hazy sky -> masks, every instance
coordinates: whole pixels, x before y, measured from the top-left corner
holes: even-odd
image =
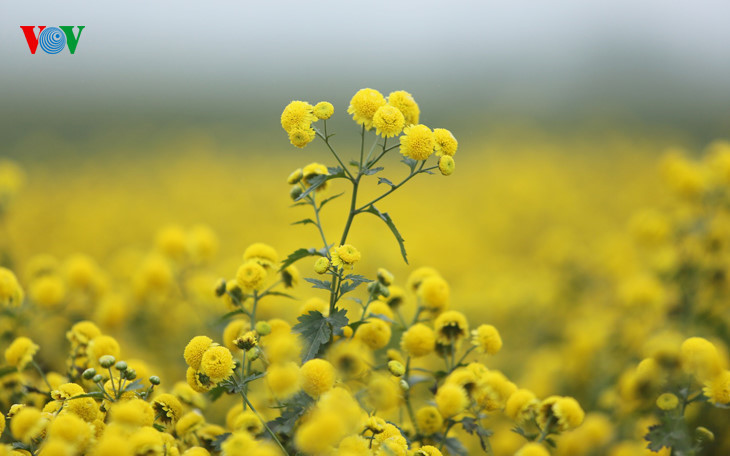
[[[384,1],[255,1],[62,1],[0,0],[0,97],[7,99],[0,110],[15,109],[23,103],[47,103],[51,109],[62,109],[67,104],[85,100],[96,106],[144,107],[183,101],[224,106],[233,98],[268,93],[288,99],[304,87],[318,95],[334,88],[349,93],[362,86],[375,86],[386,92],[396,88],[428,90],[430,96],[483,97],[497,103],[552,103],[578,91],[607,91],[607,98],[622,90],[627,97],[653,90],[681,97],[702,96],[711,103],[715,92],[730,93],[730,1],[584,1]],[[19,25],[86,25],[75,55],[30,53]],[[477,86],[479,93],[465,93]]]

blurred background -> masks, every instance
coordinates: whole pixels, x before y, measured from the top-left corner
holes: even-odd
[[[405,236],[411,266],[402,263],[395,240],[377,220],[357,220],[351,240],[364,254],[360,273],[373,277],[376,267],[389,267],[402,284],[414,266],[435,266],[452,286],[452,307],[465,311],[474,321],[494,323],[503,333],[507,355],[493,361],[513,380],[539,394],[575,394],[588,411],[596,408],[622,371],[642,359],[640,341],[669,323],[620,315],[616,337],[608,333],[602,312],[632,298],[672,302],[671,294],[641,280],[655,268],[634,250],[629,230],[635,215],[648,208],[666,209],[676,202],[661,181],[658,162],[669,149],[698,158],[713,141],[730,136],[730,3],[726,1],[517,1],[285,2],[187,1],[65,2],[4,0],[0,6],[0,158],[10,158],[23,169],[25,185],[9,207],[0,228],[6,259],[29,286],[28,269],[39,254],[51,254],[65,269],[92,264],[104,279],[100,290],[115,297],[110,303],[87,302],[80,306],[108,332],[128,341],[132,355],[156,360],[176,377],[183,367],[179,353],[185,341],[205,327],[222,329],[216,319],[225,309],[212,296],[211,283],[234,274],[247,245],[261,240],[276,247],[281,257],[299,247],[315,245],[319,237],[312,227],[288,225],[310,215],[301,208],[291,209],[286,178],[291,171],[316,160],[333,166],[331,156],[319,141],[295,150],[280,126],[280,111],[292,100],[333,102],[336,114],[328,125],[340,153],[353,157],[359,146],[359,129],[345,112],[351,97],[360,88],[410,91],[420,106],[422,124],[451,129],[459,143],[454,176],[424,176],[383,204]],[[202,224],[214,232],[218,247],[201,269],[174,277],[192,291],[159,314],[146,314],[145,279],[154,282],[158,264],[149,265],[166,228],[189,230]],[[30,54],[20,25],[85,25],[75,54]],[[59,315],[51,308],[46,324],[35,331],[51,345],[80,314]],[[284,300],[264,305],[262,317],[286,316],[292,322],[300,307]],[[141,341],[124,331],[130,324],[161,325],[175,340],[160,340],[152,329]],[[341,200],[330,205],[324,221],[332,232],[341,232],[346,206]],[[593,373],[607,372],[599,382],[584,367],[601,351],[622,355]],[[395,180],[406,172],[395,155],[387,158],[385,176]],[[317,294],[302,284],[293,293],[302,298]],[[311,264],[300,263],[303,276],[311,276]],[[363,194],[375,196],[379,190],[374,182]]]

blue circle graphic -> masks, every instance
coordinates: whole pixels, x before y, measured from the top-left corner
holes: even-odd
[[[39,36],[39,45],[47,54],[56,54],[65,48],[66,40],[65,32],[56,27],[48,27],[43,29]]]

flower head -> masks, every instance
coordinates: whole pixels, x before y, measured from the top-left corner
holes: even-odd
[[[419,124],[405,127],[404,131],[404,135],[400,140],[400,153],[407,157],[416,160],[426,160],[434,152],[435,142],[433,132],[425,125]]]
[[[303,148],[315,139],[316,133],[314,129],[310,128],[304,128],[296,127],[288,132],[289,139],[291,144],[299,148]]]
[[[373,125],[373,118],[378,108],[386,104],[386,101],[382,94],[375,89],[365,88],[358,91],[351,100],[347,112],[353,116],[353,120],[357,123],[365,126],[369,131]]]
[[[3,267],[0,267],[0,307],[17,307],[21,305],[24,297],[24,293],[18,282],[16,277],[12,271]]]
[[[435,128],[433,132],[435,144],[435,152],[437,156],[452,156],[456,153],[458,146],[457,140],[449,130],[441,128]]]
[[[325,360],[321,359],[312,359],[303,364],[300,369],[300,378],[302,389],[310,396],[316,398],[333,387],[335,380],[335,370],[332,364]]]
[[[713,404],[720,404],[725,405],[730,404],[730,371],[726,370],[715,376],[710,380],[706,382],[703,391],[704,395],[707,397],[709,402]]]
[[[304,130],[309,129],[312,122],[316,122],[317,118],[314,114],[312,105],[303,101],[293,101],[288,105],[286,106],[281,116],[281,124],[284,130],[288,133],[297,128]]]
[[[386,138],[399,135],[402,131],[405,124],[405,120],[403,115],[399,109],[391,105],[382,105],[375,113],[373,117],[373,125],[376,129],[376,133]]]
[[[494,326],[484,324],[472,331],[472,343],[481,351],[492,355],[496,354],[502,348],[502,341],[499,332]]]
[[[263,286],[266,278],[266,270],[256,261],[249,260],[240,266],[236,274],[236,281],[240,287],[246,290],[258,290]]]
[[[345,244],[338,247],[333,247],[330,251],[331,259],[332,257],[331,264],[335,267],[341,267],[347,269],[351,269],[355,263],[361,259],[361,254],[355,247],[349,244]]]
[[[436,337],[433,330],[427,326],[421,323],[417,323],[404,332],[401,339],[401,349],[413,357],[419,357],[427,355],[434,351]]]
[[[334,113],[334,108],[332,104],[328,102],[323,101],[316,104],[313,109],[313,113],[318,119],[323,120],[329,119]]]
[[[389,94],[388,99],[388,104],[394,106],[400,110],[404,117],[406,125],[417,124],[419,120],[420,112],[418,105],[411,94],[405,91],[394,91]]]
[[[5,358],[8,365],[15,367],[19,370],[23,370],[33,359],[33,357],[40,347],[27,337],[17,337],[4,352]]]
[[[434,322],[434,327],[439,341],[445,344],[448,344],[456,341],[467,335],[468,331],[468,323],[465,316],[461,312],[455,311],[448,311],[439,315]]]
[[[454,173],[455,167],[455,162],[452,156],[444,155],[440,157],[438,164],[439,170],[443,176],[448,176]]]
[[[231,352],[226,347],[220,346],[213,346],[206,350],[202,357],[200,368],[205,375],[210,378],[213,383],[217,383],[229,377],[233,372],[233,368],[234,364]]]

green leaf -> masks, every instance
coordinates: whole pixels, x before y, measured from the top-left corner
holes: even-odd
[[[217,452],[218,452],[222,451],[221,446],[230,436],[231,434],[230,432],[226,432],[217,436],[213,441],[212,444],[212,451]]]
[[[448,454],[452,455],[463,456],[467,456],[468,452],[459,439],[453,437],[445,438],[444,448],[448,451]]]
[[[386,223],[395,237],[398,243],[400,248],[401,254],[406,264],[408,265],[407,254],[404,243],[405,241],[394,224],[393,220],[388,213],[384,213],[379,211],[374,205],[370,205],[364,212],[368,212],[373,214],[377,216]]]
[[[314,285],[311,287],[317,289],[331,290],[331,286],[332,286],[330,281],[325,281],[316,279],[308,278],[304,278],[304,280]]]
[[[320,203],[319,207],[320,211],[324,205],[329,202],[343,195],[345,193],[343,192],[330,197],[329,197],[325,199]]]
[[[279,296],[295,300],[299,299],[294,296],[278,291],[267,291],[265,296]]]
[[[293,201],[297,202],[302,200],[312,192],[325,183],[328,179],[330,175],[316,175],[308,180],[309,187],[307,187],[305,191],[298,197]]]
[[[312,224],[316,225],[316,222],[313,220],[309,218],[301,220],[291,223],[291,225],[301,225]]]
[[[482,448],[486,453],[487,450],[487,439],[494,433],[482,427],[476,419],[470,417],[466,417],[461,420],[461,424],[464,430],[471,435],[476,434],[480,440],[480,444]]]
[[[226,393],[228,389],[224,386],[223,385],[219,385],[213,388],[207,393],[211,402],[215,402],[218,399],[225,393]]]
[[[344,275],[343,280],[350,280],[354,282],[361,283],[368,283],[374,281],[370,279],[369,279],[364,276],[356,274],[349,274],[345,276]]]
[[[649,431],[644,438],[649,442],[648,447],[651,451],[658,452],[664,447],[672,448],[673,454],[689,454],[693,446],[693,439],[682,416],[674,416],[664,412],[660,418],[660,423],[649,428]]]
[[[88,398],[88,397],[96,399],[103,399],[104,397],[104,393],[100,391],[96,391],[92,392],[81,394],[71,397],[65,400],[72,400],[84,398]]]
[[[328,167],[328,172],[329,176],[327,176],[331,179],[336,178],[344,178],[347,176],[343,168],[339,167]]]
[[[323,256],[317,249],[313,248],[305,249],[307,248],[300,248],[292,253],[283,261],[279,271],[283,270],[294,263],[304,258],[311,256]]]
[[[414,172],[416,167],[419,161],[406,157],[400,161],[406,164],[410,169],[412,174]]]
[[[305,362],[316,357],[320,352],[323,346],[329,343],[333,331],[337,331],[348,324],[345,309],[339,309],[326,318],[320,311],[311,311],[306,315],[302,315],[298,317],[299,323],[292,328],[296,332],[300,333],[304,341],[305,349],[303,353],[302,362]]]
[[[140,390],[140,389],[144,389],[145,387],[142,383],[142,379],[138,379],[130,383],[124,387],[124,392]]]
[[[384,167],[376,167],[378,168],[367,169],[363,169],[362,172],[363,175],[373,175],[385,169]]]
[[[396,185],[392,183],[389,179],[381,177],[379,178],[378,179],[378,184],[386,184],[392,187],[395,187]]]

